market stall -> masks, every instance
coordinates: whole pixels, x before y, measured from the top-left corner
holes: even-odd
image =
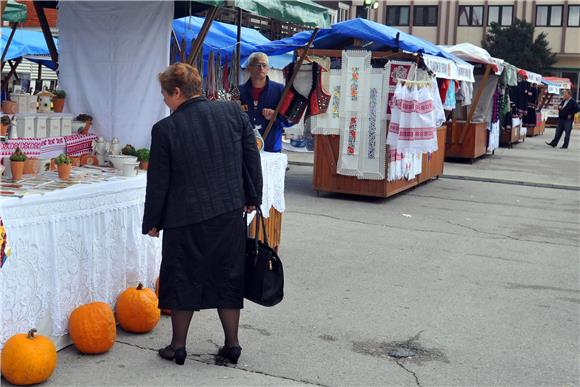
[[[125,143],[147,144],[152,123],[166,115],[155,77],[168,63],[173,4],[164,2],[126,2],[118,3],[86,2],[60,2],[59,9],[61,51],[53,56],[59,63],[61,82],[69,92],[67,111],[90,110],[98,123],[93,129],[99,137],[93,145],[94,134],[86,142],[75,135],[29,140],[23,138],[11,139],[0,147],[7,154],[16,146],[21,146],[32,155],[48,159],[63,150],[71,155],[88,151],[102,152],[117,168],[87,166],[73,167],[70,180],[57,179],[55,172],[40,170],[17,181],[3,181],[3,205],[2,218],[12,252],[0,270],[0,293],[15,295],[0,298],[0,347],[12,334],[36,327],[62,347],[66,343],[67,319],[72,309],[87,302],[102,301],[113,304],[119,292],[136,281],[142,281],[149,287],[158,273],[160,254],[160,241],[140,234],[146,178],[143,172],[133,177],[136,168],[129,163],[117,162],[130,155],[119,155]],[[264,182],[262,211],[269,218],[270,243],[275,248],[279,247],[281,235],[281,215],[284,211],[284,179],[287,163],[286,155],[261,153],[261,158]],[[160,61],[151,55],[152,50],[161,52]],[[126,136],[116,142],[111,140],[111,136]],[[20,290],[23,280],[28,285],[26,291]],[[130,99],[126,96],[125,90],[132,90]],[[146,123],[142,116],[150,117]],[[117,37],[125,32],[122,40]]]
[[[524,141],[526,136],[535,136],[543,134],[545,126],[545,120],[541,112],[541,106],[544,95],[548,92],[548,87],[543,82],[542,76],[527,70],[520,69],[518,73],[521,77],[522,82],[526,82],[525,86],[528,91],[527,106],[525,110],[521,113],[522,124],[520,132],[519,140]]]
[[[446,159],[467,159],[472,161],[486,154],[488,150],[492,151],[496,149],[499,136],[499,118],[489,116],[492,111],[492,104],[500,76],[504,70],[504,61],[493,57],[485,50],[469,43],[464,43],[453,46],[442,47],[447,51],[475,65],[475,82],[471,91],[467,83],[464,88],[465,97],[460,101],[452,116],[452,121],[447,123],[448,129],[446,143]]]
[[[306,66],[305,73],[312,74],[292,84],[294,95],[317,95],[318,107],[310,105],[297,114],[292,110],[281,111],[282,116],[294,123],[303,116],[315,137],[313,186],[317,192],[337,192],[369,196],[388,197],[441,175],[443,171],[444,150],[437,145],[443,144],[446,128],[443,124],[445,117],[435,76],[447,80],[447,84],[457,79],[473,79],[471,66],[427,42],[387,26],[362,19],[356,19],[333,25],[330,29],[320,30],[307,54],[313,64]],[[258,47],[256,49],[272,55],[296,49],[296,56],[302,56],[304,50],[300,48],[311,36],[307,31],[292,37]],[[403,83],[420,93],[426,100],[412,100],[414,112],[407,112]],[[413,115],[411,125],[399,121],[392,111],[401,110],[400,116]],[[417,128],[421,119],[426,119],[428,128]],[[328,84],[324,84],[323,72],[327,72]],[[294,74],[293,67],[287,67],[287,74]],[[401,93],[400,99],[392,97]]]

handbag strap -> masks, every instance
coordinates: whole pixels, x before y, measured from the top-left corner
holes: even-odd
[[[255,232],[253,237],[250,235],[249,237],[254,238],[256,246],[257,251],[259,238],[260,222],[263,229],[264,239],[264,243],[269,246],[266,226],[262,211],[260,207],[256,205],[256,215],[255,217],[256,221],[256,225]],[[244,220],[246,227],[246,234],[248,227],[247,217],[247,213],[244,213]]]

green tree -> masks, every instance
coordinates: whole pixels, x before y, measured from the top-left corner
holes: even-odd
[[[517,67],[541,74],[549,67],[556,63],[555,54],[551,52],[545,33],[543,32],[534,39],[534,26],[526,21],[515,19],[515,21],[510,27],[501,27],[496,23],[492,23],[485,38],[482,42],[482,46],[494,57],[500,58]]]

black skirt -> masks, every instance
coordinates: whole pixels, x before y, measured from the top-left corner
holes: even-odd
[[[163,230],[162,255],[159,285],[159,309],[193,310],[220,308],[243,309],[246,228],[242,214],[242,208],[202,222],[182,227]]]

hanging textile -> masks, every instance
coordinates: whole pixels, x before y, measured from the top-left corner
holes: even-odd
[[[394,148],[399,152],[421,153],[428,152],[433,152],[438,149],[437,144],[436,127],[434,107],[432,93],[429,89],[433,86],[430,82],[422,82],[418,84],[414,82],[409,82],[404,86],[402,82],[397,85],[392,101],[390,101],[392,113],[387,139],[387,144]]]
[[[455,98],[456,90],[456,81],[450,80],[449,83],[446,93],[445,101],[443,106],[445,110],[451,110],[455,109],[456,105],[456,96]]]
[[[410,180],[415,178],[418,175],[422,173],[422,159],[423,155],[420,153],[404,153],[404,154],[393,149],[389,149],[389,157],[387,177],[387,181],[394,181],[404,179]]]
[[[398,82],[398,80],[404,80],[409,79],[415,72],[416,66],[414,62],[406,61],[389,61],[385,66],[385,73],[383,89],[385,94],[387,94],[386,119],[390,119],[391,109],[389,102],[393,96]]]
[[[492,152],[496,149],[499,148],[500,134],[500,121],[496,121],[498,122],[491,123],[488,127],[489,133],[488,151]]]
[[[366,104],[368,111],[364,119],[363,129],[361,134],[362,148],[362,153],[360,159],[360,172],[359,179],[365,179],[381,180],[385,179],[386,163],[385,157],[386,153],[386,123],[383,119],[384,106],[386,105],[386,98],[383,100],[384,93],[382,88],[383,84],[383,69],[372,69],[369,79],[370,86]]]
[[[462,90],[463,100],[461,104],[463,106],[471,105],[472,100],[473,96],[473,82],[471,82],[461,81],[460,88]]]
[[[311,121],[312,134],[331,135],[338,135],[340,132],[340,120],[341,88],[341,69],[334,69],[330,71],[329,89],[331,97],[329,104],[329,107],[326,113],[311,117],[310,123]]]
[[[369,76],[368,71],[370,67],[371,51],[348,51],[344,50],[342,54],[341,108],[339,115],[341,118],[341,128],[340,149],[337,167],[337,173],[349,176],[359,176],[361,173],[359,167],[359,163],[361,151],[360,146],[360,138],[362,127],[362,117],[361,112],[367,116],[369,110],[364,108],[363,98],[369,94]]]

